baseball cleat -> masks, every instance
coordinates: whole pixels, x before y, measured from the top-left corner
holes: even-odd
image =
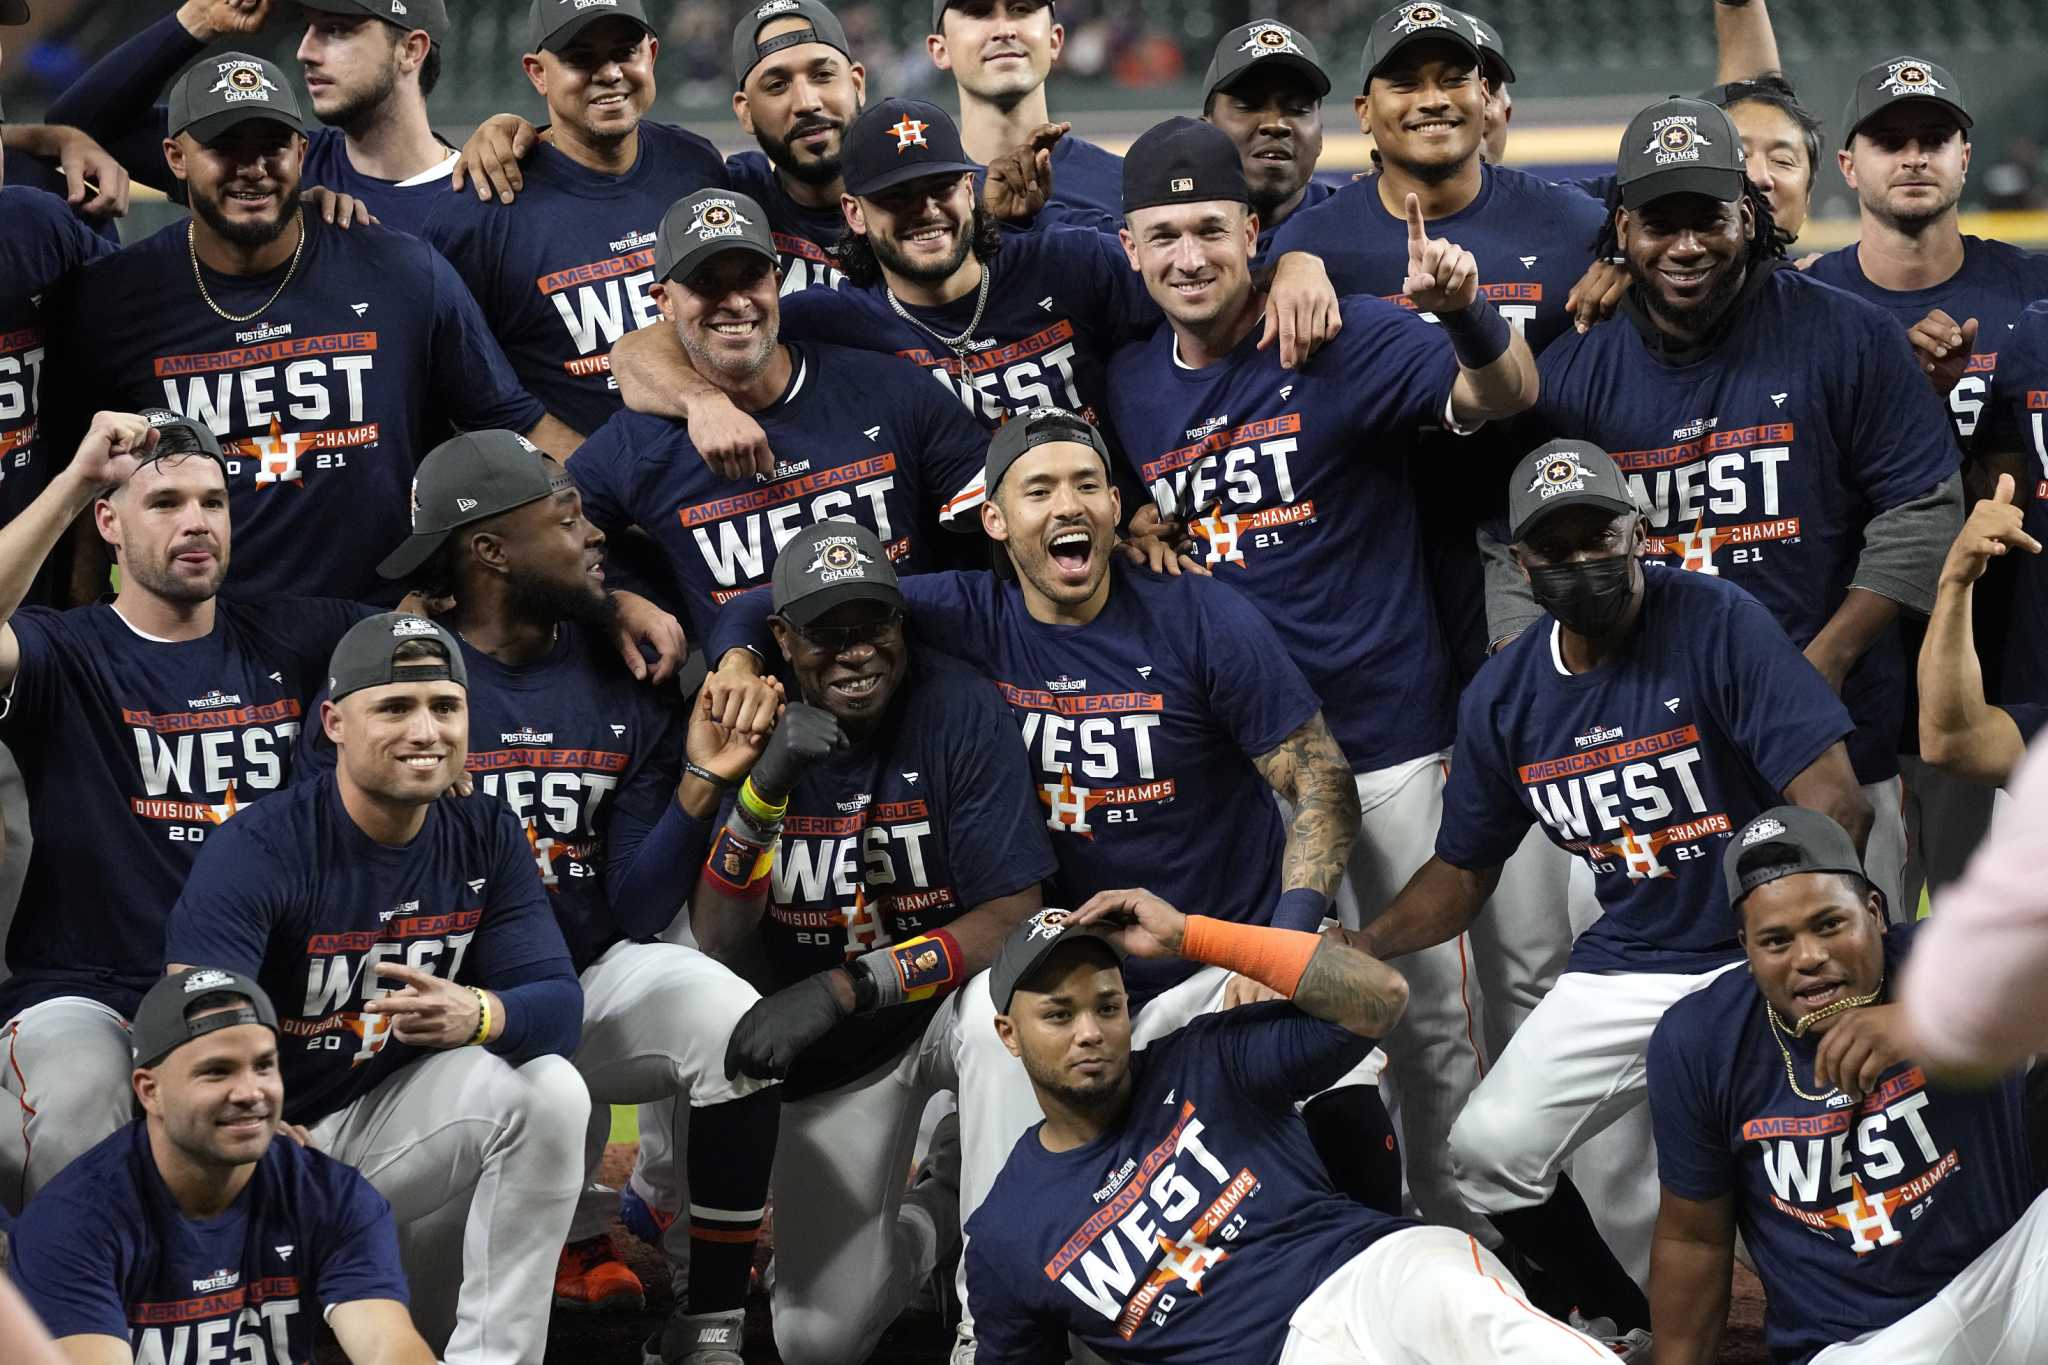
[[[642,1365],[743,1365],[742,1351],[745,1332],[745,1310],[735,1309],[721,1312],[694,1315],[678,1312],[670,1317],[661,1330],[643,1344]]]
[[[1568,1314],[1568,1326],[1596,1339],[1614,1353],[1617,1360],[1625,1362],[1641,1362],[1645,1365],[1652,1359],[1652,1335],[1648,1330],[1637,1328],[1622,1334],[1612,1319],[1605,1316],[1586,1318],[1575,1309]]]
[[[601,1236],[565,1246],[559,1259],[554,1291],[554,1304],[557,1309],[587,1312],[639,1311],[645,1304],[644,1288],[637,1275],[614,1254],[608,1237]]]

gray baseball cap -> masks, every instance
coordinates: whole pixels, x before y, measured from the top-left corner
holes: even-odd
[[[1008,1014],[1019,985],[1042,965],[1053,953],[1069,943],[1085,940],[1101,941],[1120,961],[1124,954],[1111,939],[1118,926],[1102,923],[1079,926],[1070,922],[1070,911],[1044,908],[1022,923],[1004,940],[990,969],[989,987],[997,1013]]]
[[[1485,58],[1474,32],[1474,24],[1462,11],[1428,0],[1411,0],[1379,15],[1370,28],[1361,63],[1360,89],[1368,88],[1373,75],[1398,53],[1414,43],[1422,41],[1448,42],[1466,51],[1475,66],[1482,66]]]
[[[1510,540],[1520,544],[1538,524],[1559,510],[1574,506],[1594,506],[1616,514],[1639,510],[1626,481],[1607,452],[1587,441],[1563,439],[1546,443],[1519,461],[1512,476],[1509,495]]]
[[[984,474],[985,495],[992,498],[1005,475],[1014,463],[1035,447],[1055,443],[1074,443],[1089,446],[1103,461],[1105,472],[1110,471],[1110,458],[1103,436],[1085,417],[1064,408],[1040,407],[1010,416],[991,438]]]
[[[135,1066],[156,1067],[178,1048],[221,1029],[255,1023],[278,1033],[279,1026],[274,1004],[254,978],[231,970],[201,966],[170,974],[153,984],[136,1009],[130,1028]],[[189,1017],[197,1002],[222,995],[244,997],[248,1003],[238,1008],[219,1010],[197,1019]]]
[[[436,43],[444,41],[452,31],[444,0],[298,0],[301,8],[328,13],[364,15],[388,22],[404,31],[425,30]]]
[[[1293,28],[1276,20],[1258,20],[1231,30],[1218,44],[1204,80],[1205,98],[1234,85],[1254,69],[1284,68],[1296,72],[1320,99],[1328,95],[1332,84],[1310,39]]]
[[[735,88],[743,88],[750,73],[763,60],[782,49],[810,43],[822,43],[836,49],[851,62],[853,58],[843,26],[834,13],[818,0],[763,0],[742,13],[733,33],[732,54]],[[809,27],[791,30],[764,41],[758,39],[759,30],[771,23],[787,19],[802,19]]]
[[[187,454],[203,454],[220,465],[225,477],[226,467],[223,449],[216,434],[205,423],[192,420],[172,410],[159,407],[144,407],[137,412],[160,434],[155,454],[159,457]]]
[[[1861,126],[1882,109],[1907,100],[1924,100],[1947,108],[1967,134],[1974,122],[1966,107],[1959,82],[1947,68],[1919,58],[1905,56],[1878,63],[1859,76],[1844,117],[1843,147],[1848,146]]]
[[[771,597],[774,612],[794,626],[805,627],[838,606],[855,601],[871,601],[902,610],[907,606],[885,548],[875,533],[849,519],[830,519],[808,526],[779,550],[772,574]]]
[[[1865,870],[1849,835],[1826,814],[1800,806],[1786,805],[1769,809],[1746,824],[1730,841],[1724,852],[1723,865],[1729,905],[1734,909],[1756,888],[1788,876],[1812,873],[1839,873],[1864,877]]]
[[[412,487],[412,533],[377,566],[381,577],[401,580],[417,570],[446,542],[449,532],[575,486],[567,472],[523,436],[507,430],[488,429],[459,435],[435,448],[419,465]]]
[[[1621,202],[1633,210],[1669,194],[1692,193],[1731,203],[1741,198],[1747,178],[1740,136],[1724,110],[1704,100],[1673,96],[1641,111],[1631,119],[1623,135],[1617,165]]]
[[[393,611],[361,620],[340,639],[329,661],[328,698],[337,702],[356,691],[399,682],[450,680],[467,689],[466,665],[455,637],[447,629],[424,617]],[[411,640],[435,640],[446,650],[447,661],[409,660],[403,666],[403,676],[394,658],[397,649]]]
[[[1469,11],[1463,11],[1463,17],[1482,53],[1482,72],[1485,78],[1498,84],[1511,84],[1517,79],[1505,52],[1504,45],[1497,29],[1483,22]]]
[[[593,23],[610,18],[624,18],[637,22],[650,36],[656,32],[639,0],[533,0],[530,16],[532,51],[558,52],[570,44],[581,31]]]
[[[275,122],[303,135],[305,123],[291,82],[278,66],[252,54],[230,51],[205,57],[186,70],[171,88],[167,100],[168,132],[172,138],[187,132],[202,145],[208,145],[241,122],[259,119]]]
[[[765,211],[750,197],[720,188],[699,190],[672,205],[659,224],[655,252],[656,280],[686,279],[705,261],[728,250],[744,250],[762,257],[772,266],[778,259]]]

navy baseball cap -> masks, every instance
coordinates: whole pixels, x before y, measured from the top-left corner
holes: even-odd
[[[171,88],[167,101],[167,129],[172,138],[187,132],[201,145],[208,145],[234,127],[249,120],[271,120],[303,135],[304,120],[290,81],[278,66],[252,54],[230,51],[203,58],[185,71]]]
[[[1125,214],[1160,205],[1222,200],[1249,203],[1242,160],[1231,138],[1213,123],[1177,115],[1150,128],[1133,143],[1123,161],[1122,201]]]
[[[997,1014],[1008,1014],[1018,987],[1062,947],[1081,940],[1102,942],[1120,961],[1124,955],[1112,939],[1119,926],[1102,922],[1086,925],[1072,924],[1070,910],[1042,909],[1014,929],[1002,944],[989,970],[990,991]]]
[[[467,689],[466,664],[454,635],[426,617],[394,612],[372,616],[358,622],[340,639],[330,659],[328,683],[329,700],[337,702],[358,690],[397,683],[450,680]],[[438,642],[446,652],[446,661],[408,660],[401,666],[394,658],[399,647],[419,638]]]
[[[1723,108],[1702,100],[1674,96],[1646,108],[1631,119],[1623,135],[1617,166],[1621,203],[1633,210],[1669,194],[1693,193],[1730,203],[1742,198],[1747,176],[1740,137]]]
[[[1054,407],[1041,407],[1010,416],[992,437],[985,464],[984,487],[986,495],[992,498],[1001,481],[1011,466],[1033,448],[1051,443],[1072,443],[1089,446],[1102,460],[1107,473],[1110,469],[1110,458],[1103,436],[1085,417],[1066,409]]]
[[[855,601],[869,601],[902,610],[907,606],[886,549],[874,532],[848,519],[825,519],[806,528],[779,551],[771,576],[772,610],[795,627],[807,626],[838,606]]]
[[[748,196],[717,188],[700,190],[675,203],[664,216],[657,231],[655,267],[658,282],[688,278],[703,261],[729,250],[749,251],[776,266],[778,258],[765,211]]]
[[[785,48],[819,42],[836,49],[851,62],[853,58],[843,26],[834,13],[818,0],[765,0],[742,12],[733,34],[732,59],[736,89],[743,88],[750,73],[762,60]],[[807,27],[793,29],[766,40],[759,40],[760,30],[774,22],[793,19],[802,20]]]
[[[405,31],[424,30],[435,43],[445,41],[451,30],[444,0],[297,0],[301,8],[328,13],[366,15],[391,24]]]
[[[1843,147],[1849,146],[1860,127],[1878,112],[1894,104],[1910,100],[1927,101],[1949,110],[1966,134],[1974,122],[1965,105],[1959,82],[1947,68],[1920,58],[1906,56],[1879,63],[1860,75],[1844,116]]]
[[[1542,445],[1516,464],[1509,491],[1510,541],[1521,544],[1536,526],[1556,512],[1571,506],[1592,506],[1617,514],[1639,510],[1628,485],[1609,453],[1585,440],[1559,439]]]
[[[982,169],[966,155],[955,121],[941,108],[926,101],[890,98],[867,107],[847,128],[843,136],[842,179],[846,193],[863,198],[907,181],[928,176],[971,173]]]
[[[610,18],[626,18],[636,23],[652,37],[655,31],[639,0],[534,0],[530,15],[532,51],[560,52],[591,24]]]
[[[209,967],[194,967],[162,977],[150,988],[135,1011],[130,1029],[135,1066],[153,1068],[183,1045],[220,1030],[245,1024],[258,1024],[277,1034],[279,1026],[274,1004],[254,978],[235,971]],[[222,996],[240,996],[247,1002],[237,1008],[217,1009],[196,1019],[191,1017],[196,1006]]]
[[[386,579],[402,579],[420,569],[445,542],[452,531],[575,486],[565,470],[524,437],[508,430],[489,429],[460,434],[432,450],[420,464],[412,486],[412,534],[378,564],[378,573]]]
[[[1839,873],[1862,877],[1866,875],[1853,841],[1844,829],[1825,813],[1787,804],[1768,810],[1747,823],[1730,841],[1724,853],[1723,864],[1729,906],[1738,909],[1744,897],[1759,887],[1786,877],[1811,873]]]
[[[1411,0],[1383,13],[1373,21],[1361,61],[1360,90],[1368,89],[1372,77],[1398,53],[1417,42],[1426,41],[1448,42],[1468,53],[1474,66],[1484,66],[1485,56],[1473,31],[1477,24],[1461,11],[1429,0]]]
[[[1328,95],[1332,84],[1312,43],[1305,35],[1278,20],[1259,20],[1230,30],[1217,45],[1204,81],[1205,99],[1242,81],[1250,72],[1278,67],[1294,71],[1313,90],[1318,100]]]

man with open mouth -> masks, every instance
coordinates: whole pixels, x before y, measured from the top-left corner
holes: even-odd
[[[1690,1365],[1716,1360],[1738,1233],[1766,1290],[1765,1340],[1775,1359],[1797,1365],[1956,1360],[2011,1365],[2037,1360],[2048,1343],[2048,1312],[2038,1287],[2048,1255],[2048,1203],[2030,1153],[2025,1067],[1958,1086],[1931,1080],[1897,993],[1921,929],[1913,923],[1886,926],[1886,912],[1850,837],[1827,816],[1798,806],[1766,810],[1734,834],[1720,860],[1749,966],[1672,1006],[1649,1043],[1648,1076],[1663,1194],[1649,1284],[1659,1362]],[[2002,996],[2002,1007],[2025,1012],[2031,1001]]]

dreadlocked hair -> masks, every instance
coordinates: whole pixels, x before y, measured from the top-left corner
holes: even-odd
[[[856,287],[866,287],[882,279],[881,267],[866,236],[845,227],[830,251],[843,275]],[[973,211],[970,228],[971,250],[976,259],[986,264],[996,255],[1001,245],[999,225],[978,203]]]
[[[1749,204],[1754,218],[1755,232],[1745,249],[1744,264],[1746,271],[1785,257],[1787,240],[1778,229],[1767,197],[1745,176],[1742,183],[1743,200]],[[1623,255],[1618,238],[1617,211],[1621,206],[1619,182],[1608,191],[1604,224],[1594,243],[1595,258],[1599,260],[1617,260]]]

